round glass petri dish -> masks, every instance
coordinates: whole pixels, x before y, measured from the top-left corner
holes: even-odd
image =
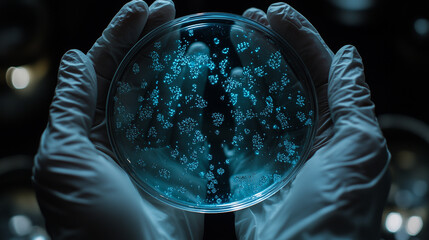
[[[237,15],[222,13],[202,13],[179,18],[160,26],[142,38],[129,52],[119,66],[110,86],[107,104],[107,125],[110,142],[120,165],[142,189],[160,201],[177,208],[194,212],[217,213],[239,210],[257,203],[274,194],[291,180],[306,160],[314,139],[317,119],[317,106],[314,88],[305,66],[289,44],[273,31],[255,22]]]

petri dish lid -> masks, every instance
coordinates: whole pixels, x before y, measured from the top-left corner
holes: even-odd
[[[106,113],[108,134],[117,161],[139,187],[155,198],[171,206],[188,211],[208,213],[217,213],[240,210],[262,201],[275,193],[291,181],[306,159],[313,144],[317,122],[317,106],[314,88],[305,66],[290,45],[275,32],[255,22],[237,15],[222,13],[202,13],[179,18],[160,26],[145,36],[130,50],[117,69],[109,90]]]

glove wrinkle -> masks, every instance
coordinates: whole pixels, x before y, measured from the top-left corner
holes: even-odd
[[[87,134],[91,126],[95,107],[94,94],[96,94],[97,88],[95,81],[95,74],[93,68],[88,68],[86,67],[88,60],[84,54],[77,50],[70,50],[62,58],[59,70],[58,77],[59,80],[55,92],[55,96],[51,105],[50,110],[52,121],[61,121],[65,118],[70,118],[71,121],[64,121],[64,124],[83,134]],[[89,79],[89,81],[82,81],[79,79]]]
[[[318,116],[319,116],[317,129],[316,136],[314,141],[313,148],[310,153],[309,157],[313,156],[316,150],[321,148],[326,145],[333,136],[332,125],[331,113],[330,112],[329,105],[327,97],[327,92],[328,84],[324,84],[317,88],[316,90],[318,106]]]

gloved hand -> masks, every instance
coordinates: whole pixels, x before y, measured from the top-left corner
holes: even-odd
[[[380,227],[381,215],[390,184],[387,170],[390,159],[390,155],[374,114],[374,105],[370,98],[370,92],[365,81],[362,61],[356,49],[349,45],[342,48],[334,55],[322,39],[317,31],[301,14],[285,3],[275,3],[269,7],[267,13],[255,8],[247,10],[243,15],[270,27],[285,38],[296,50],[308,68],[316,88],[319,108],[319,126],[314,146],[310,157],[292,183],[268,199],[252,207],[236,212],[236,234],[241,239],[377,239]]]
[[[115,162],[106,133],[105,114],[105,103],[109,85],[115,70],[124,56],[140,37],[155,27],[175,17],[175,10],[173,2],[168,0],[157,0],[149,8],[144,1],[133,1],[125,4],[87,54],[72,49],[63,56],[60,66],[55,94],[50,110],[49,123],[42,136],[38,153],[35,158],[33,181],[40,207],[45,217],[47,230],[54,239],[202,239],[204,215],[184,212],[162,204],[141,192],[135,187],[127,175]]]

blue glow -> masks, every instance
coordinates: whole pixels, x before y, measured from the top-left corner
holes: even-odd
[[[218,26],[207,29],[206,25],[200,25],[180,31],[171,28],[163,35],[146,42],[135,55],[125,63],[122,76],[114,81],[115,90],[111,100],[112,130],[120,154],[127,159],[133,177],[164,197],[199,206],[221,205],[243,200],[256,195],[270,186],[281,181],[300,164],[302,154],[307,150],[307,139],[314,126],[313,99],[288,63],[290,59],[278,45],[266,41],[266,35],[256,29],[244,30],[237,26]]]
[[[429,20],[424,18],[418,18],[414,23],[414,29],[416,33],[422,36],[427,35],[429,34]]]

